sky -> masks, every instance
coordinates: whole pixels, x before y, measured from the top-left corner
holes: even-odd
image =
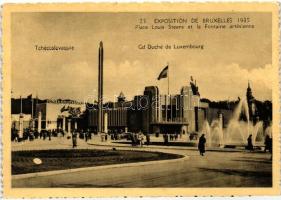
[[[104,96],[106,100],[114,100],[122,90],[129,101],[133,96],[142,94],[145,86],[156,85],[162,94],[167,93],[167,79],[157,80],[159,73],[169,63],[170,94],[178,94],[182,86],[189,85],[190,76],[193,76],[197,83],[202,98],[207,98],[211,100],[234,100],[239,96],[244,98],[249,80],[256,100],[272,100],[272,84],[270,76],[273,72],[272,63],[271,17],[270,13],[138,13],[82,13],[36,12],[34,13],[13,13],[11,27],[12,91],[13,97],[25,96],[32,94],[41,98],[58,98],[85,101],[90,98],[96,98],[97,94],[98,64],[98,52],[99,42],[103,40],[104,50]],[[255,25],[255,29],[199,30],[139,30],[135,28],[141,18],[145,18],[150,26],[155,18],[197,18],[201,19],[207,17],[224,18],[231,17],[235,20],[239,17],[250,17],[251,23]],[[159,50],[138,49],[139,44],[176,44],[180,45],[191,44],[204,44],[204,49]],[[35,45],[75,46],[73,51],[37,51]]]

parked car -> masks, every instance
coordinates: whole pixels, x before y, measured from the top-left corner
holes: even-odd
[[[131,137],[129,136],[133,134],[130,132],[125,132],[118,134],[119,138],[120,139],[125,139],[130,140]]]
[[[189,139],[192,140],[197,140],[198,138],[198,133],[196,132],[191,132],[189,135]]]

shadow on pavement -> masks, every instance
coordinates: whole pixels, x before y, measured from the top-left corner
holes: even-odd
[[[273,162],[270,160],[255,159],[257,160],[249,159],[235,159],[237,160],[233,160],[231,161],[244,162],[248,162],[259,163],[270,164]]]
[[[161,146],[176,146],[191,147],[197,147],[197,144],[193,142],[169,142],[168,144],[164,144],[164,142],[150,142],[150,145]],[[114,142],[111,143],[127,144],[131,144],[131,142],[121,141],[120,142],[118,141]],[[146,143],[144,143],[144,146],[146,146]]]
[[[246,177],[255,177],[259,178],[266,177],[272,177],[272,173],[271,172],[255,171],[242,170],[228,169],[220,169],[202,168],[197,168],[200,170],[208,172],[221,173],[225,174],[226,175],[236,175]]]

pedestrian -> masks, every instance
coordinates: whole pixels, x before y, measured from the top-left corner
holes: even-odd
[[[92,133],[90,129],[88,129],[87,133],[88,131],[88,137],[90,141],[92,138]]]
[[[131,141],[131,145],[134,146],[134,133],[133,133],[129,134],[129,136]]]
[[[146,135],[146,145],[148,146],[150,143],[150,136],[148,132]]]
[[[35,130],[34,133],[34,138],[37,139],[38,139],[39,134],[37,130]]]
[[[51,141],[51,136],[52,134],[50,130],[48,132],[49,141]]]
[[[143,136],[144,136],[142,132],[140,132],[139,137],[139,143],[141,148],[143,146],[143,142],[144,138]]]
[[[269,138],[269,151],[271,155],[270,160],[272,160],[272,138]]]
[[[15,138],[15,142],[19,142],[19,136],[18,131],[16,131]]]
[[[204,135],[203,133],[199,139],[198,148],[201,156],[204,156],[205,150],[205,146],[206,140],[204,136]]]
[[[272,138],[269,138],[269,151],[272,155]]]
[[[253,151],[254,147],[253,149],[252,136],[252,134],[250,134],[247,140],[248,146],[247,144],[247,149],[251,151]]]
[[[83,135],[84,135],[85,142],[89,141],[88,140],[88,135],[87,131],[84,131],[83,129],[81,130]]]
[[[54,128],[52,131],[52,137],[56,137],[56,132]]]
[[[268,149],[270,152],[270,139],[269,135],[266,135],[264,145],[265,143],[265,147],[264,151],[265,153]]]
[[[138,134],[136,133],[134,133],[133,137],[134,135],[134,141],[135,147],[137,145],[139,141],[138,140]]]
[[[169,137],[167,133],[165,134],[164,135],[164,141],[165,145],[169,145]]]
[[[140,147],[141,145],[141,137],[140,133],[137,133],[137,143]]]
[[[47,139],[46,138],[46,131],[44,131],[43,134],[43,140]]]
[[[73,148],[77,147],[77,134],[75,130],[74,130],[72,134],[72,140]]]
[[[34,135],[32,131],[29,133],[29,141],[33,141],[34,137]]]

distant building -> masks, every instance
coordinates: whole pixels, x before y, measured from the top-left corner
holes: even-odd
[[[19,130],[20,128],[20,119],[22,116],[23,128],[23,129],[30,128],[32,126],[31,123],[31,118],[32,120],[31,114],[13,114],[11,115],[12,129],[14,129]]]
[[[71,129],[77,129],[82,127],[81,119],[81,115],[83,114],[86,109],[86,106],[84,102],[79,102],[71,100],[50,100],[50,99],[38,104],[37,103],[35,116],[36,122],[35,127],[40,130],[44,130],[61,129],[67,131]],[[40,124],[38,126],[38,120],[41,120],[41,127]]]
[[[149,133],[154,132],[183,133],[191,132],[195,131],[199,131],[207,115],[208,107],[207,103],[200,102],[199,92],[193,91],[191,87],[187,86],[182,88],[179,94],[173,95],[163,95],[159,94],[159,90],[155,85],[150,87],[146,87],[145,89],[143,98],[147,98],[149,106],[143,110],[142,128],[143,132]]]
[[[111,102],[104,106],[103,112],[108,114],[108,130],[111,132],[122,132],[126,130],[133,131],[141,131],[145,133],[165,133],[163,132],[172,133],[181,133],[196,132],[200,131],[204,122],[207,118],[209,108],[208,103],[202,102],[201,103],[198,88],[193,82],[190,86],[184,86],[181,90],[179,94],[171,95],[161,95],[157,86],[151,86],[145,87],[143,95],[135,96],[132,101],[125,101],[125,95],[121,92],[117,99],[117,102],[113,103]],[[98,123],[97,117],[98,113],[98,109],[88,109],[88,123],[89,127],[96,130]]]
[[[233,111],[239,101],[235,101],[231,102],[227,101],[213,102],[207,99],[201,99],[198,86],[192,80],[188,86],[183,86],[180,90],[178,94],[169,95],[161,94],[157,86],[146,86],[142,95],[135,96],[133,100],[127,101],[123,92],[120,93],[115,102],[108,102],[103,104],[102,115],[104,120],[102,129],[108,132],[120,132],[129,131],[136,132],[141,131],[145,133],[182,133],[201,132],[204,121],[207,120],[210,125],[213,120],[217,120],[221,116],[223,128],[226,128],[233,115]],[[60,100],[62,99],[53,100],[49,99],[45,100],[34,98],[31,95],[26,98],[11,99],[12,121],[12,129],[18,129],[33,128],[40,131],[44,130],[61,129],[69,133],[74,129],[91,129],[97,133],[98,121],[98,107],[97,103],[92,105],[81,102],[70,100]],[[263,103],[256,100],[253,96],[250,85],[248,83],[247,94],[246,92],[249,109],[249,115],[251,120],[258,120],[259,118],[269,124],[271,119],[271,103],[267,101]]]
[[[128,111],[131,106],[131,102],[129,101],[125,102],[125,96],[122,91],[120,94],[117,98],[117,102],[109,102],[104,104],[103,107],[102,115],[104,116],[105,113],[107,113],[107,125],[109,129],[110,132],[124,132],[127,127],[128,129],[128,120],[127,122],[128,116]],[[93,105],[88,108],[87,117],[87,124],[89,128],[94,130],[96,133],[98,126],[98,107],[94,105]],[[101,128],[104,130],[104,127]]]

